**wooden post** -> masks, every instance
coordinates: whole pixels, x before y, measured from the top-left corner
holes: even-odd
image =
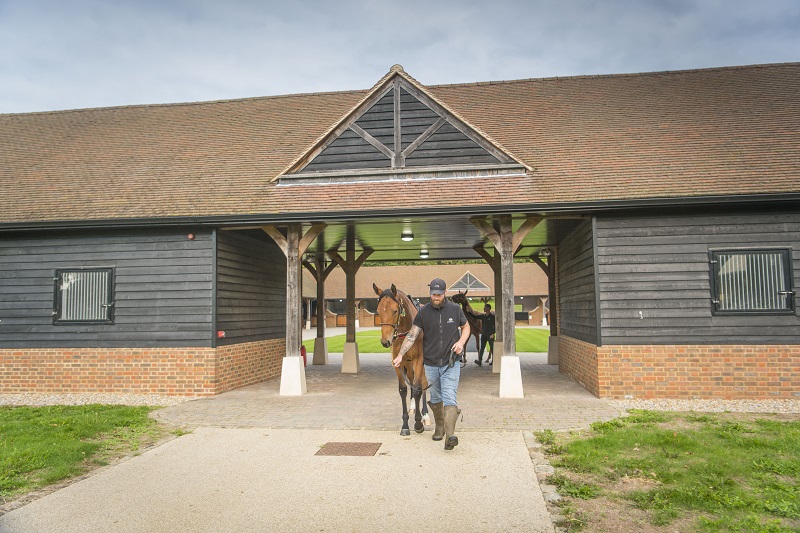
[[[472,247],[487,263],[492,268],[494,279],[494,286],[496,329],[492,355],[493,360],[492,369],[492,373],[501,373],[502,356],[504,352],[503,337],[503,320],[502,291],[503,285],[502,274],[500,266],[500,256],[496,249],[494,255],[490,255],[482,245]]]
[[[355,241],[354,228],[349,226],[346,240],[346,258],[342,258],[337,251],[333,249],[328,251],[328,255],[344,270],[346,277],[346,341],[343,349],[342,366],[342,373],[356,373],[360,372],[360,366],[355,331],[355,275],[367,258],[371,255],[374,250],[370,248],[365,248],[359,257],[355,259]]]
[[[551,249],[547,264],[543,262],[537,253],[531,256],[535,263],[540,266],[547,276],[548,280],[548,296],[550,304],[550,336],[548,340],[548,364],[558,365],[558,342],[557,331],[558,311],[556,303],[556,263],[555,250]]]
[[[288,225],[286,237],[274,226],[263,226],[262,228],[279,246],[287,258],[286,307],[286,356],[283,360],[281,382],[280,395],[301,395],[307,392],[304,367],[300,352],[302,336],[302,318],[301,307],[302,303],[301,282],[301,258],[306,249],[327,225],[323,224],[314,224],[305,235],[302,235],[302,226],[298,223],[293,223]]]
[[[325,281],[329,275],[336,267],[336,263],[332,262],[325,266],[324,254],[317,253],[314,264],[304,260],[303,264],[312,275],[316,281],[317,285],[317,335],[315,339],[314,350],[312,364],[317,365],[326,365],[328,362],[328,354],[325,333],[326,306],[325,301]]]
[[[505,215],[498,218],[495,226],[491,226],[487,223],[485,218],[474,218],[470,221],[482,231],[495,247],[496,255],[500,255],[500,267],[502,288],[500,292],[502,303],[496,306],[502,307],[503,319],[501,326],[503,337],[503,352],[500,373],[500,397],[519,398],[524,397],[519,358],[516,354],[516,345],[514,313],[514,287],[513,272],[514,256],[524,238],[542,219],[529,217],[514,233],[511,216]],[[495,357],[494,366],[498,365],[499,361]],[[495,293],[499,292],[496,287]]]

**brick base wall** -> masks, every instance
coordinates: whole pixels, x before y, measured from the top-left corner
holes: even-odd
[[[156,394],[183,396],[206,396],[263,381],[279,375],[285,350],[285,339],[277,339],[213,348],[154,348],[146,349],[110,348],[28,349],[0,349],[0,393],[83,393],[90,392]]]
[[[597,353],[598,347],[593,344],[584,342],[567,336],[559,336],[558,354],[559,360],[559,370],[579,383],[590,392],[596,396],[601,396],[598,386],[598,374]]]
[[[285,355],[285,339],[277,339],[238,344],[217,348],[217,381],[215,389],[215,394],[241,387],[261,382],[280,375],[282,368],[282,360]]]
[[[796,345],[619,345],[597,347],[598,387],[602,397],[617,398],[744,399],[800,398],[800,346]]]

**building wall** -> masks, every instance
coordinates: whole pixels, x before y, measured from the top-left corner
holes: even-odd
[[[742,211],[729,214],[634,217],[597,217],[597,248],[601,321],[601,344],[607,345],[656,344],[718,344],[723,345],[800,344],[800,315],[734,316],[712,316],[709,249],[783,247],[793,250],[794,288],[800,288],[800,213],[751,213]]]
[[[199,396],[218,394],[233,389],[261,382],[280,375],[282,360],[285,354],[285,339],[273,339],[214,348],[206,347],[188,348],[100,348],[0,349],[0,393],[121,393]]]
[[[194,240],[187,239],[187,232],[178,230],[154,231],[115,230],[107,232],[86,232],[31,234],[4,236],[0,240],[0,348],[153,347],[211,347],[213,241],[211,232],[194,232]],[[114,324],[53,324],[55,269],[78,267],[114,267]]]
[[[215,349],[210,347],[164,348],[44,348],[0,349],[0,393],[85,393],[89,392],[179,395],[210,395],[216,393],[215,362]]]
[[[281,375],[282,363],[286,350],[285,338],[264,340],[219,347],[216,351],[217,363],[214,393],[219,393],[268,380]]]
[[[216,330],[225,331],[225,337],[217,340],[217,346],[272,339],[285,338],[286,326],[286,258],[278,246],[261,230],[247,233],[228,231],[217,231],[216,302]]]
[[[599,385],[597,346],[593,343],[589,343],[564,335],[559,335],[559,370],[579,383],[590,392],[599,397],[604,394]]]
[[[63,393],[96,392],[182,395],[211,395],[279,376],[285,352],[285,260],[280,249],[269,240],[231,232],[194,232],[191,240],[183,230],[74,233],[42,236],[19,236],[0,240],[0,387],[0,393]],[[115,308],[113,324],[54,325],[52,320],[55,268],[113,267]],[[226,330],[226,337],[215,342],[213,335],[217,328]],[[215,294],[218,328],[213,324]]]
[[[558,245],[557,272],[559,289],[558,298],[558,316],[559,334],[588,342],[596,343],[598,335],[597,326],[594,259],[593,248],[592,221],[587,220],[581,224]]]
[[[614,398],[668,398],[685,399],[702,398],[725,399],[800,399],[800,345],[704,345],[608,345],[596,348],[599,396]]]

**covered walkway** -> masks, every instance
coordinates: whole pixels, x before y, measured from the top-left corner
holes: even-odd
[[[386,430],[399,430],[401,423],[401,409],[396,375],[390,365],[388,353],[376,354],[360,354],[361,371],[357,374],[342,374],[341,369],[341,354],[329,354],[329,365],[306,366],[307,395],[286,397],[279,395],[280,378],[210,397],[189,402],[159,410],[155,415],[160,420],[190,428],[207,427],[322,429],[348,430],[353,429]],[[593,422],[609,420],[624,414],[607,400],[596,398],[580,385],[558,371],[557,366],[546,365],[546,354],[519,353],[525,397],[521,399],[501,399],[498,393],[500,376],[486,366],[479,367],[473,363],[475,352],[469,351],[469,363],[462,371],[458,400],[464,416],[458,431],[535,430],[549,429],[560,430],[584,428]],[[427,434],[433,427],[426,427]]]

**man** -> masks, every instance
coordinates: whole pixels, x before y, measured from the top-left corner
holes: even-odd
[[[492,359],[496,328],[496,319],[495,315],[491,310],[491,305],[487,303],[484,307],[484,314],[480,318],[482,325],[481,340],[479,350],[479,356],[475,363],[480,366],[482,366],[483,353],[488,342],[489,345],[489,351],[486,360],[488,364]]]
[[[423,353],[425,373],[430,387],[430,399],[429,403],[435,419],[435,429],[432,439],[437,442],[446,437],[444,448],[451,451],[458,443],[458,439],[454,434],[456,421],[459,414],[456,395],[460,376],[461,364],[451,357],[451,352],[460,356],[470,335],[470,329],[461,307],[445,298],[446,284],[442,279],[436,278],[430,284],[430,303],[422,307],[414,320],[412,327],[406,336],[397,357],[392,362],[397,368],[421,332],[423,335]]]

